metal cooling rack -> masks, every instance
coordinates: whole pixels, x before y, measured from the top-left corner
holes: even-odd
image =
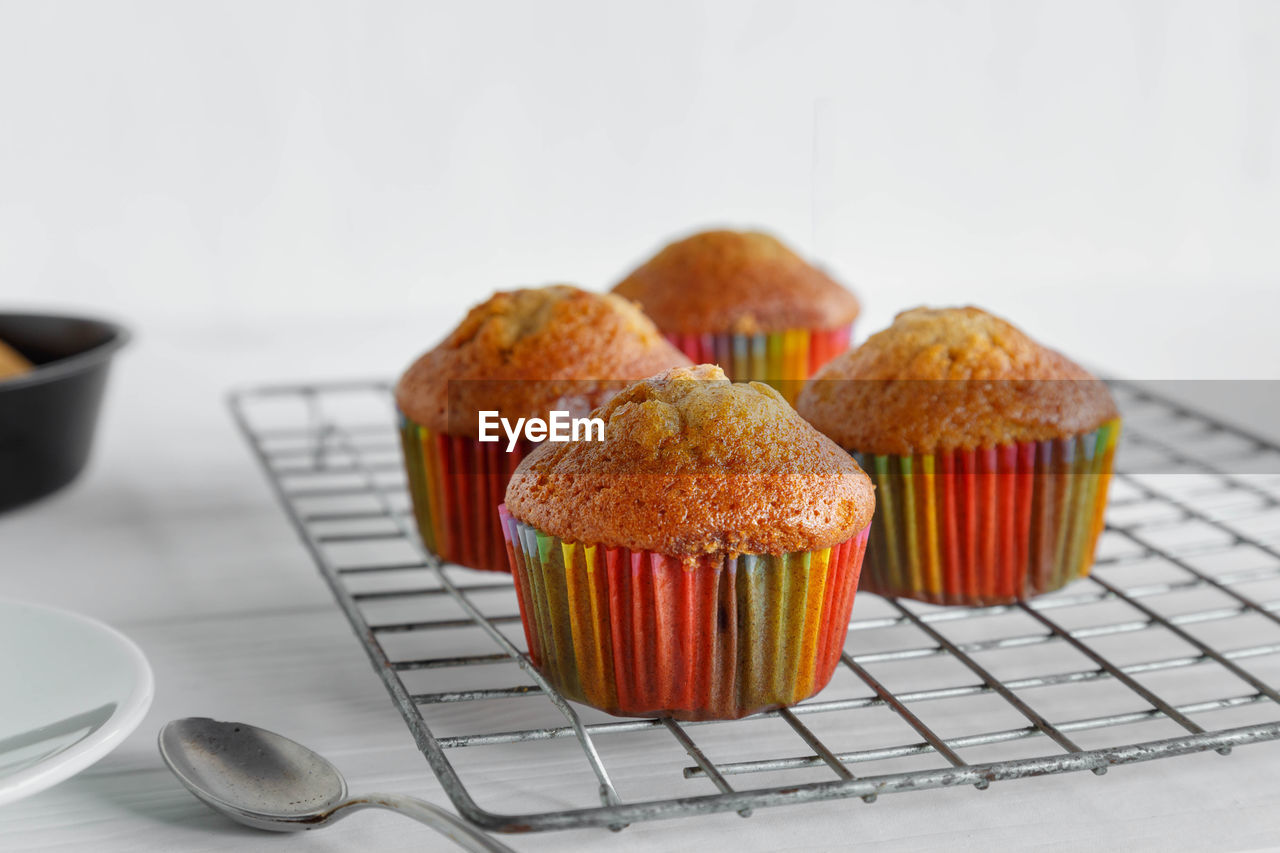
[[[387,384],[369,381],[262,388],[232,394],[231,410],[287,514],[348,618],[421,749],[460,814],[496,831],[534,831],[589,826],[621,827],[635,821],[807,802],[968,785],[1088,769],[1101,776],[1109,767],[1280,739],[1280,448],[1129,384],[1113,386],[1126,422],[1098,561],[1091,577],[1028,604],[974,609],[944,608],[859,594],[838,675],[820,695],[795,707],[732,722],[681,723],[666,719],[619,719],[565,701],[528,662],[510,578],[443,565],[419,543],[410,514]]]

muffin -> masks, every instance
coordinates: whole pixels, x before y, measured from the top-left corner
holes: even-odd
[[[1121,420],[1107,386],[1067,358],[1039,344],[1002,319],[972,307],[940,309],[917,308],[898,315],[891,326],[826,366],[804,387],[796,408],[817,428],[855,455],[877,485],[880,509],[873,524],[862,588],[884,595],[908,597],[939,604],[984,605],[1017,601],[1059,588],[1089,572],[1100,532]]]
[[[731,384],[717,366],[674,369],[631,386],[594,413],[606,422],[604,440],[540,446],[522,462],[510,481],[502,514],[529,652],[534,664],[566,696],[616,715],[668,715],[681,719],[729,719],[800,701],[826,686],[841,655],[875,501],[869,478],[847,454],[803,421],[774,388],[759,383]]]
[[[639,303],[664,334],[694,361],[718,363],[733,381],[761,380],[775,386],[791,401],[811,374],[849,346],[852,323],[860,310],[855,296],[821,270],[809,264],[775,238],[764,233],[720,230],[700,233],[672,243],[614,287],[614,293]]]
[[[498,293],[474,308],[438,346],[421,356],[400,379],[395,390],[404,456],[415,517],[423,542],[444,560],[477,569],[508,571],[508,558],[497,514],[509,477],[534,443],[522,437],[512,445],[500,427],[497,441],[480,441],[480,411],[492,411],[516,424],[516,418],[547,418],[553,409],[582,417],[634,380],[689,363],[636,307],[618,296],[591,293],[565,285]]]
[[[16,350],[0,339],[0,381],[28,373],[33,369],[33,365]]]

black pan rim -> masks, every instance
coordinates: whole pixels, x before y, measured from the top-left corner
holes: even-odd
[[[32,320],[58,320],[91,323],[102,327],[110,334],[106,340],[84,351],[40,365],[27,373],[0,381],[0,398],[6,393],[41,384],[49,383],[90,370],[108,361],[115,352],[131,340],[131,333],[122,325],[106,318],[74,314],[46,313],[25,311],[19,312],[0,312],[0,319],[17,321]]]

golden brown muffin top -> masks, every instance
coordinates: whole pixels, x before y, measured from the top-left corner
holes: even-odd
[[[538,529],[567,541],[686,556],[721,552],[775,554],[821,550],[843,542],[869,525],[875,504],[871,480],[844,451],[807,424],[772,387],[759,383],[732,384],[718,366],[701,365],[691,368],[678,368],[633,384],[593,414],[606,422],[604,441],[542,444],[517,467],[506,492],[506,505],[513,516]]]
[[[6,343],[0,339],[0,380],[15,377],[30,372],[33,368],[32,363]]]
[[[493,410],[508,418],[543,417],[555,408],[582,417],[632,381],[690,361],[664,339],[653,324],[636,306],[615,295],[591,293],[565,284],[497,293],[471,309],[461,323],[439,345],[422,355],[402,376],[396,388],[396,404],[407,417],[433,431],[475,437],[478,433],[478,411]]]
[[[830,329],[850,324],[860,311],[855,296],[821,270],[809,264],[777,239],[765,233],[721,230],[702,232],[670,244],[616,285],[613,292],[637,302],[664,332],[683,334],[741,333],[749,334],[797,329]]]
[[[905,455],[955,449],[983,448],[1087,433],[1119,415],[1107,386],[1064,356],[1035,342],[1009,323],[975,307],[933,309],[921,307],[900,313],[889,327],[826,365],[804,386],[796,407],[811,423],[843,447],[865,453]]]

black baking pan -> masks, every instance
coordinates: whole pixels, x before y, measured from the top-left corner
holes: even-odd
[[[0,513],[59,490],[76,478],[87,461],[112,356],[129,338],[127,331],[115,323],[84,317],[0,312],[0,338],[36,365],[29,373],[0,380]]]

